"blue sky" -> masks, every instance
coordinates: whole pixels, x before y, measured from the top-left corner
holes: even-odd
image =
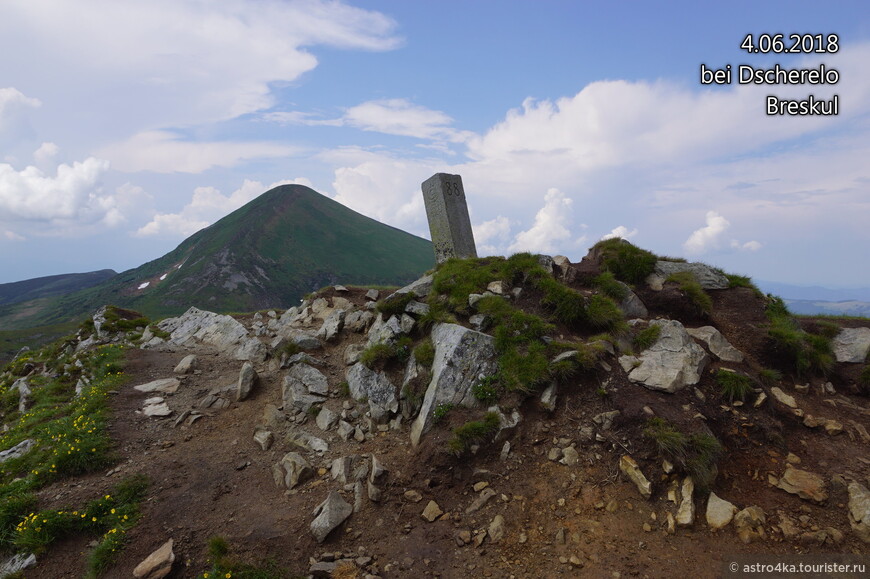
[[[462,174],[480,254],[503,254],[524,250],[566,255],[576,262],[602,236],[619,235],[654,252],[699,260],[760,279],[833,287],[870,286],[870,226],[870,9],[865,2],[536,2],[204,0],[3,0],[0,11],[0,117],[0,283],[52,274],[110,268],[122,271],[165,254],[185,238],[279,183],[304,183],[362,213],[418,235],[429,237],[419,184],[436,171]],[[837,54],[781,55],[746,54],[739,46],[748,33],[838,34]],[[759,86],[737,84],[736,73],[740,64],[761,68],[835,68],[841,77],[837,85]],[[839,116],[767,117],[765,96],[804,100],[811,94],[824,100],[839,95]],[[718,68],[731,64],[735,78],[729,86],[701,86],[700,64]]]

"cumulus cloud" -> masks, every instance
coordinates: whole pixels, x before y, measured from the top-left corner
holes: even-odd
[[[195,142],[182,140],[176,135],[167,131],[146,131],[137,134],[123,142],[106,147],[97,153],[111,160],[114,169],[128,172],[151,171],[162,173],[180,172],[185,173],[199,173],[215,167],[232,167],[244,161],[255,159],[285,157],[298,153],[300,149],[290,146],[265,142]]]
[[[41,106],[40,100],[26,96],[17,89],[13,87],[7,87],[5,88],[0,88],[0,130],[4,130],[4,122],[21,109],[30,108],[37,108]]]
[[[519,252],[524,251],[554,254],[560,245],[569,242],[572,237],[570,229],[573,213],[572,208],[573,200],[557,189],[552,188],[547,191],[544,200],[544,205],[537,213],[532,227],[517,234],[513,242],[508,248],[508,252]]]
[[[33,154],[34,162],[39,166],[45,166],[54,160],[59,151],[59,147],[53,142],[43,142],[40,146]]]
[[[226,119],[266,109],[274,104],[270,84],[291,82],[317,66],[317,59],[305,49],[318,44],[348,49],[390,50],[402,41],[393,34],[397,23],[383,14],[328,0],[223,0],[219,2],[179,2],[175,0],[155,0],[145,3],[135,0],[82,0],[72,3],[62,0],[5,0],[0,21],[0,48],[7,54],[28,54],[28,67],[14,67],[15,79],[46,89],[42,96],[66,97],[82,110],[121,105],[131,113],[117,120],[128,128],[189,125]],[[92,99],[93,95],[104,95],[105,99]]]
[[[510,235],[511,227],[510,221],[507,217],[499,215],[498,217],[472,226],[475,243],[477,247],[478,255],[495,255],[501,252],[499,250],[500,245],[508,240]],[[502,242],[500,243],[491,243],[491,241]]]
[[[10,230],[4,230],[4,236],[7,240],[14,241],[23,241],[27,238]]]
[[[629,231],[627,227],[621,225],[611,230],[611,232],[602,236],[600,240],[605,240],[615,238],[619,238],[628,240],[632,238],[637,235],[638,231],[639,230],[635,229]]]
[[[18,172],[10,164],[0,164],[0,212],[2,219],[39,221],[48,222],[58,220],[77,220],[87,223],[93,223],[109,217],[112,221],[116,220],[114,199],[102,192],[101,181],[110,166],[107,161],[91,157],[84,161],[58,165],[54,177],[31,165]]]
[[[186,237],[204,228],[254,199],[264,192],[280,185],[293,183],[311,186],[310,180],[302,179],[280,181],[265,187],[260,181],[245,180],[240,188],[227,195],[222,194],[219,190],[213,187],[196,187],[190,202],[178,213],[156,213],[150,222],[138,229],[134,235],[140,237],[163,235]]]
[[[719,240],[721,236],[730,226],[730,222],[715,211],[708,211],[706,215],[706,225],[694,231],[684,243],[683,247],[686,252],[693,255],[701,254],[705,252],[719,247]]]

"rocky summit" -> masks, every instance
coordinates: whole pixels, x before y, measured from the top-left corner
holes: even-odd
[[[781,301],[758,291],[748,279],[700,264],[661,258],[620,240],[608,240],[580,260],[534,255],[446,261],[418,281],[395,291],[347,285],[324,287],[292,307],[229,316],[194,307],[175,317],[152,321],[126,310],[103,308],[76,334],[43,350],[21,354],[0,375],[3,387],[1,575],[23,569],[24,577],[237,577],[241,576],[296,577],[666,577],[685,570],[698,577],[720,577],[734,554],[799,557],[837,554],[866,559],[870,534],[870,420],[869,319],[794,318]]]

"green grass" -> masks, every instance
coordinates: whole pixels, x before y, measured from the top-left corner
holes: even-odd
[[[394,315],[400,316],[404,313],[406,305],[415,299],[415,295],[409,292],[404,294],[399,294],[392,297],[385,298],[377,302],[376,310],[383,314],[385,320]]]
[[[633,285],[641,283],[654,271],[657,256],[651,252],[641,249],[622,239],[614,238],[597,242],[592,249],[600,254],[604,271],[610,272],[618,279],[626,283]]]
[[[734,274],[725,273],[723,272],[728,280],[728,288],[748,288],[754,291],[756,295],[760,296],[764,295],[756,285],[754,284],[749,276],[745,276]]]
[[[402,336],[394,343],[379,343],[371,345],[362,352],[359,360],[362,364],[371,369],[384,366],[388,362],[394,359],[404,363],[409,358],[411,350],[411,339],[406,336]]]
[[[643,432],[644,436],[653,442],[659,454],[666,458],[693,477],[697,487],[702,490],[708,489],[713,483],[716,473],[716,463],[723,450],[721,443],[714,436],[703,433],[697,433],[688,435],[678,430],[674,424],[661,418],[650,418]]]
[[[649,348],[659,339],[661,332],[661,326],[652,324],[637,332],[633,339],[632,344],[634,348],[635,352],[639,353]]]
[[[257,565],[252,565],[238,561],[233,557],[230,545],[223,537],[215,536],[208,539],[208,548],[210,569],[197,577],[201,579],[296,579],[298,576],[292,574],[289,570],[282,568],[274,561],[270,561]]]
[[[764,384],[768,386],[774,385],[778,383],[782,380],[782,373],[774,369],[764,368],[759,371],[759,380]]]
[[[744,401],[749,395],[753,393],[752,381],[748,376],[735,372],[719,369],[716,375],[716,381],[720,388],[722,396],[732,403],[736,400]]]
[[[608,271],[601,274],[593,279],[593,285],[609,297],[620,302],[625,299],[628,295],[629,290],[616,279],[615,275],[612,272]]]
[[[420,342],[414,349],[413,352],[416,362],[427,369],[432,367],[434,362],[435,350],[434,344],[432,342],[431,338],[427,337]]]
[[[826,375],[834,368],[835,360],[831,343],[833,337],[840,328],[833,323],[821,324],[819,334],[809,333],[803,330],[788,310],[783,300],[774,296],[768,296],[766,314],[770,322],[768,332],[774,351],[788,359],[797,375],[802,376],[814,373]]]
[[[453,408],[453,404],[449,403],[443,403],[436,406],[433,412],[433,419],[437,422],[444,418]]]
[[[474,398],[484,403],[490,403],[496,401],[500,396],[499,379],[497,375],[491,375],[481,379],[471,387]]]
[[[500,419],[498,413],[494,412],[487,412],[484,416],[482,420],[467,422],[461,426],[454,429],[453,436],[448,442],[448,449],[456,455],[460,455],[466,451],[474,444],[478,444],[497,431],[500,425]]]
[[[666,281],[676,283],[680,289],[698,309],[701,314],[710,314],[712,311],[712,300],[691,272],[678,272],[672,274],[667,277]]]

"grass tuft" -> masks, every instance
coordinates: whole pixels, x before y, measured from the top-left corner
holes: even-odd
[[[649,348],[659,339],[661,332],[661,326],[655,324],[651,324],[637,333],[634,337],[632,344],[636,353],[639,353]]]
[[[629,242],[619,238],[600,241],[593,246],[593,250],[597,250],[601,256],[602,264],[604,270],[613,274],[618,279],[631,285],[642,283],[654,270],[657,259],[656,255],[648,251],[638,248]]]
[[[677,283],[680,289],[698,309],[701,314],[710,314],[712,311],[712,300],[691,272],[678,272],[668,276],[666,281]]]
[[[692,476],[697,487],[702,490],[708,489],[712,484],[716,475],[716,463],[723,450],[721,443],[712,435],[700,433],[688,435],[678,430],[675,425],[661,418],[651,418],[643,432],[644,436],[652,441],[660,455],[666,458]]]
[[[751,379],[747,376],[736,372],[719,369],[716,375],[716,382],[720,387],[722,396],[728,399],[729,403],[733,403],[736,400],[744,401],[753,391]]]
[[[482,420],[474,421],[470,421],[454,429],[454,435],[448,442],[448,447],[450,451],[457,455],[464,453],[471,445],[480,443],[487,437],[495,433],[498,429],[500,425],[500,419],[498,413],[494,412],[487,412],[484,416]]]

